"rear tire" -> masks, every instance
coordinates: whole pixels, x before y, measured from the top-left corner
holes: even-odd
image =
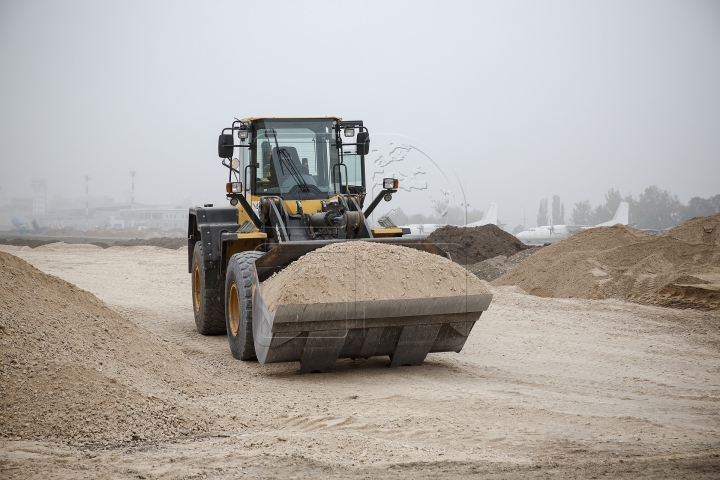
[[[256,360],[253,335],[252,306],[252,273],[253,263],[262,256],[264,252],[252,251],[247,251],[233,255],[229,262],[225,282],[225,312],[226,328],[231,352],[236,359],[245,360]]]
[[[192,296],[195,321],[198,332],[203,335],[221,335],[226,333],[225,322],[224,282],[218,280],[212,271],[204,269],[202,242],[197,242],[194,247],[191,270],[192,274]]]

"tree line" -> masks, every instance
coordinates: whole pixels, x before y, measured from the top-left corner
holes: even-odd
[[[548,199],[541,199],[537,217],[537,226],[554,225],[560,225],[565,224],[565,208],[558,195],[553,195],[551,210],[549,210]]]
[[[588,200],[575,203],[569,220],[572,225],[592,225],[605,222],[612,219],[620,203],[624,201],[629,203],[629,223],[636,228],[661,230],[669,228],[684,222],[694,217],[713,215],[720,212],[720,194],[707,198],[695,197],[691,198],[687,205],[682,203],[677,195],[673,195],[670,191],[661,189],[654,185],[648,187],[635,198],[631,193],[623,197],[618,189],[611,188],[605,195],[605,203],[593,207]]]

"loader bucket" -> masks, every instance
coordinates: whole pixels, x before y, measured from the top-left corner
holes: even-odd
[[[299,361],[301,372],[325,372],[331,370],[338,358],[367,358],[375,356],[390,356],[390,366],[421,365],[429,352],[460,352],[471,330],[483,311],[487,310],[492,298],[492,294],[409,299],[278,305],[275,312],[271,313],[262,297],[261,281],[306,253],[333,242],[288,242],[279,246],[256,261],[253,270],[252,314],[255,351],[260,364]],[[444,252],[424,239],[398,239],[372,239],[414,248],[445,256]]]

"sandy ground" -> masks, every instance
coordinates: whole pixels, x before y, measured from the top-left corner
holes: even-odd
[[[148,331],[148,336],[175,348],[196,368],[197,377],[207,383],[207,391],[182,399],[207,412],[215,432],[160,441],[133,440],[92,444],[0,438],[0,478],[110,478],[367,477],[459,478],[472,475],[495,478],[560,476],[578,478],[720,478],[720,320],[717,313],[651,307],[611,300],[548,299],[525,295],[513,287],[494,287],[495,301],[476,325],[462,353],[430,354],[423,367],[388,368],[388,358],[339,362],[331,374],[298,375],[298,363],[266,365],[233,360],[225,337],[203,337],[194,330],[186,252],[150,247],[100,247],[55,245],[36,248],[1,246],[0,250],[19,256],[46,273],[56,275],[98,296],[114,309]]]

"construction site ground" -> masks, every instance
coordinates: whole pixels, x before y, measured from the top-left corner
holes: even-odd
[[[388,358],[339,361],[332,373],[299,375],[297,363],[262,365],[232,359],[225,336],[203,337],[194,330],[186,249],[53,244],[36,248],[1,245],[0,249],[97,296],[116,312],[138,326],[144,340],[134,364],[147,365],[145,375],[134,369],[126,382],[138,397],[173,403],[177,412],[204,426],[201,431],[167,431],[165,436],[118,437],[111,432],[94,436],[93,442],[73,437],[57,439],[5,436],[0,439],[0,478],[208,478],[271,477],[460,478],[474,475],[489,478],[529,477],[602,478],[720,478],[720,322],[717,311],[681,310],[610,300],[544,298],[527,295],[514,286],[493,287],[494,302],[473,329],[462,353],[430,354],[422,367],[388,368]],[[174,352],[165,359],[156,358],[157,352]]]

